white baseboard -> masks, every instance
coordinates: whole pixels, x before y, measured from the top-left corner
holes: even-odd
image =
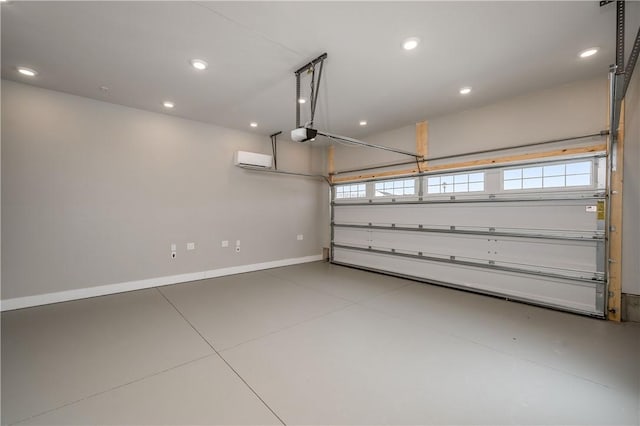
[[[91,287],[23,297],[13,298],[0,301],[0,311],[6,311],[87,298],[168,285],[230,275],[299,264],[322,260],[322,254],[272,261],[217,269],[141,280]]]

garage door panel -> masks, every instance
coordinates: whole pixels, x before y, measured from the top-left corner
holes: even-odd
[[[537,271],[544,271],[576,277],[596,277],[603,272],[593,269],[598,253],[597,243],[590,241],[572,241],[550,242],[542,239],[495,237],[433,233],[417,231],[405,231],[358,229],[335,227],[334,242],[339,245],[374,248],[389,251],[394,250],[416,254],[421,253],[427,256],[452,257],[482,263],[488,263]],[[572,256],[565,255],[568,250],[572,251]]]
[[[336,223],[362,224],[365,217],[367,221],[363,223],[382,224],[404,224],[443,227],[453,226],[490,229],[498,227],[516,229],[571,230],[586,232],[597,230],[597,215],[595,211],[587,211],[588,206],[591,210],[598,204],[595,200],[576,200],[559,203],[549,202],[523,202],[517,205],[512,202],[491,202],[467,204],[457,202],[453,204],[377,205],[337,205],[334,219]],[[500,217],[496,218],[496,210],[500,210]]]
[[[531,265],[545,265],[550,267],[581,271],[590,274],[603,274],[602,270],[598,271],[596,265],[599,253],[599,247],[604,243],[591,241],[583,242],[566,241],[560,242],[551,242],[544,240],[522,239],[496,239],[494,243],[496,259],[500,261],[515,263],[520,263],[525,259]],[[572,252],[572,256],[566,256],[567,251]]]
[[[530,277],[496,271],[482,270],[456,265],[450,265],[420,260],[407,259],[396,256],[375,254],[339,248],[334,249],[334,261],[340,263],[398,274],[403,276],[418,277],[424,280],[486,293],[505,296],[520,300],[531,302],[539,302],[543,304],[583,313],[591,314],[598,311],[598,300],[602,295],[597,283],[589,284],[538,277]]]
[[[594,153],[594,157],[505,167],[471,173],[457,172],[415,178],[407,196],[390,195],[385,191],[396,186],[375,182],[365,183],[366,193],[360,191],[354,199],[346,199],[334,200],[332,212],[332,233],[333,261],[433,282],[447,283],[455,286],[597,316],[604,316],[605,272],[604,207],[602,159]],[[531,190],[532,186],[549,181],[556,187]],[[583,181],[583,187],[573,189],[570,182]],[[546,173],[560,173],[567,175],[547,177]],[[569,173],[583,173],[579,180]],[[543,177],[530,177],[537,172]],[[465,192],[472,189],[473,179],[475,192]],[[450,194],[461,189],[462,193]]]

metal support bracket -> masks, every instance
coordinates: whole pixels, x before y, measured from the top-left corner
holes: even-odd
[[[274,166],[274,170],[278,170],[277,163],[277,136],[281,134],[283,132],[279,131],[275,133],[270,135],[271,142],[272,146],[272,151]]]
[[[294,72],[296,79],[296,97],[295,101],[296,109],[296,128],[301,127],[300,122],[300,105],[299,101],[301,93],[301,74],[309,70],[312,74],[312,83],[310,104],[311,112],[310,124],[313,125],[315,111],[317,100],[317,96],[319,91],[323,65],[324,61],[327,57],[327,53],[323,53],[323,54],[314,59],[301,67]],[[320,64],[317,82],[315,79],[315,68],[317,64]]]
[[[620,73],[624,72],[624,59],[625,17],[625,0],[618,0],[616,3],[616,65],[618,68],[618,72]]]
[[[629,85],[640,53],[640,26],[638,29],[626,68],[624,55],[625,51],[625,1],[618,0],[616,3],[616,63],[610,66],[612,99],[612,106],[610,130],[615,142],[615,139],[619,125],[621,106],[622,101],[625,97]],[[601,1],[600,7],[613,2],[609,1],[605,2]],[[613,165],[615,172],[615,161]],[[615,157],[615,150],[613,154]]]
[[[633,47],[631,51],[629,59],[624,72],[625,77],[623,86],[621,92],[622,99],[626,94],[629,85],[640,53],[640,28],[639,26],[635,39]]]

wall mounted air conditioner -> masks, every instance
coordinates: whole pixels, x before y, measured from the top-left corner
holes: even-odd
[[[234,155],[234,164],[238,166],[250,166],[255,167],[270,168],[272,167],[273,157],[270,155],[261,154],[257,153],[241,151],[236,151]]]

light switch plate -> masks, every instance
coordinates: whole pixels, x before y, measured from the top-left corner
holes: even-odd
[[[227,240],[222,240],[221,243],[221,247],[228,247],[229,245],[229,241]]]

